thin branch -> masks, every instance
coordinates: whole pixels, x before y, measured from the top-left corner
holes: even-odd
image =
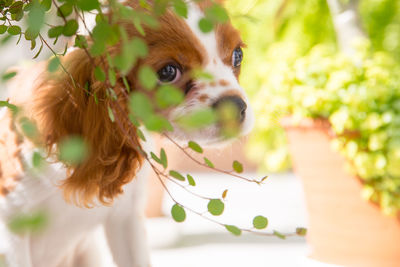
[[[149,159],[147,159],[154,172],[156,173],[158,179],[169,196],[172,200],[174,202],[185,209],[211,222],[219,225],[223,227],[226,227],[227,225],[209,217],[204,215],[204,213],[199,212],[184,205],[175,199],[167,186],[161,177],[158,173],[158,169],[151,163]],[[247,232],[263,236],[273,237],[277,236],[275,235],[277,234],[258,231],[251,229],[241,228],[237,228],[244,232]],[[292,233],[281,233],[282,235],[286,237],[291,237],[299,235],[295,232],[290,232]]]
[[[60,8],[55,0],[52,1],[57,10],[60,14],[65,23],[67,23],[67,20],[63,13],[61,12]]]
[[[170,177],[170,176],[163,173],[157,169],[157,175],[158,173],[161,177],[162,176],[176,185],[180,187],[187,192],[195,196],[205,200],[212,200],[213,198],[203,196],[196,193],[190,190],[185,186],[181,184],[174,179]]]
[[[148,156],[142,149],[140,143],[130,133],[136,129],[123,109],[120,102],[116,101],[110,101],[109,103],[116,122],[119,127],[128,141],[134,148],[138,149],[138,151],[149,164],[153,170],[161,184],[171,199],[177,204],[189,211],[209,221],[226,228],[227,225],[207,216],[203,215],[208,212],[201,213],[178,202],[173,196],[162,178],[164,177],[182,188],[189,193],[197,197],[207,200],[211,200],[211,198],[205,197],[193,192],[182,185],[166,174],[159,170]],[[200,165],[218,172],[226,174],[246,181],[261,184],[263,180],[259,181],[253,180],[241,176],[231,172],[210,167],[206,164],[199,161],[193,157],[183,148],[176,142],[166,134],[163,135],[179,148],[189,158]],[[257,231],[250,229],[242,229],[238,228],[242,231],[265,236],[276,236],[276,234]],[[56,57],[59,56],[46,41],[41,35],[39,35],[41,42],[45,44]],[[75,88],[78,88],[72,76],[64,66],[60,63],[62,69],[70,78]],[[86,54],[95,68],[96,65],[95,59],[90,54],[88,50],[84,47],[85,54]],[[127,130],[119,116],[117,116],[116,109],[118,113],[124,115],[127,121],[128,128]],[[75,8],[75,11],[83,22],[90,36],[92,35],[83,19]],[[107,74],[105,84],[107,88],[112,88]],[[125,97],[130,97],[124,90],[121,90],[121,94]],[[285,236],[293,236],[298,235],[295,233],[282,234]],[[74,100],[69,90],[68,93],[72,101]],[[52,0],[58,11],[59,9],[54,0]],[[62,17],[66,23],[67,21],[61,12],[61,14]],[[99,57],[104,64],[104,57]],[[82,89],[80,85],[77,85]],[[77,107],[76,102],[75,105]]]
[[[262,183],[262,179],[261,181],[259,181],[253,179],[249,179],[245,177],[241,176],[230,171],[228,171],[212,167],[198,160],[191,155],[175,141],[170,137],[166,134],[164,132],[163,136],[165,137],[176,146],[188,157],[192,160],[199,165],[209,169],[235,177],[246,181],[249,182],[255,183],[260,185]]]

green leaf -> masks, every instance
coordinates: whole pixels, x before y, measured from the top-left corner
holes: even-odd
[[[169,2],[168,0],[156,0],[158,1],[154,1],[153,12],[154,12],[156,16],[160,16],[160,15],[164,14],[168,6]]]
[[[136,92],[132,94],[131,93],[130,102],[130,111],[139,118],[144,120],[148,118],[153,115],[153,109],[152,104],[148,97],[141,93]]]
[[[232,165],[233,165],[233,169],[236,171],[234,172],[241,173],[243,172],[243,165],[239,162],[235,160]]]
[[[113,88],[108,88],[106,92],[107,93],[107,97],[112,100],[115,101],[119,98],[118,97]]]
[[[31,2],[27,3],[23,9],[25,11],[30,11],[36,3],[35,1],[29,1]],[[6,0],[9,1],[11,0]]]
[[[97,66],[96,67],[94,71],[94,75],[97,80],[101,82],[104,82],[106,79],[106,75],[104,71],[103,71],[101,67]]]
[[[203,153],[203,150],[201,146],[197,143],[193,141],[189,141],[188,143],[188,147],[192,149],[194,151],[198,153]]]
[[[300,236],[305,236],[307,234],[307,230],[308,229],[299,227],[297,228],[296,229],[296,234]]]
[[[215,4],[205,10],[206,19],[207,18],[211,20],[219,23],[224,23],[228,21],[229,19],[229,17],[227,12],[222,6],[218,4]]]
[[[54,56],[56,57],[53,57],[50,61],[48,65],[48,70],[49,72],[53,72],[57,71],[60,65],[60,61],[58,57]]]
[[[172,207],[171,212],[172,216],[175,221],[177,222],[181,222],[185,221],[186,217],[186,213],[184,209],[184,208],[177,204],[176,204]]]
[[[198,68],[196,68],[192,70],[191,73],[192,78],[196,79],[197,80],[213,81],[214,80],[214,76],[210,73]]]
[[[11,19],[17,21],[19,21],[23,18],[24,14],[24,13],[21,9],[21,11],[15,14],[11,14]]]
[[[277,237],[281,239],[286,239],[286,236],[283,234],[277,231],[274,231],[273,234]]]
[[[36,46],[36,41],[35,40],[31,40],[31,43],[30,50],[33,50]]]
[[[108,72],[109,76],[109,79],[111,86],[115,86],[116,82],[116,75],[115,71],[111,68],[110,67]]]
[[[69,37],[69,36],[73,36],[76,32],[77,31],[79,26],[76,20],[69,20],[65,25],[63,29],[63,35]]]
[[[81,35],[77,35],[75,39],[74,47],[75,45],[75,47],[84,48],[88,48],[88,44],[86,39],[85,37]]]
[[[218,216],[222,214],[224,210],[224,203],[219,199],[213,199],[211,200],[210,200],[207,207],[209,212],[213,215],[216,216]]]
[[[90,52],[92,56],[98,56],[105,52],[106,48],[106,47],[105,43],[97,41],[96,40],[90,48]]]
[[[225,225],[225,228],[234,235],[236,236],[240,236],[242,232],[239,228],[233,225]]]
[[[39,33],[39,31],[36,31],[30,28],[27,28],[24,35],[26,40],[34,40],[38,37]]]
[[[13,25],[15,26],[10,26],[7,31],[10,35],[17,35],[21,33],[21,28],[19,26]]]
[[[17,1],[15,2],[9,7],[9,11],[11,14],[15,14],[20,12],[21,11],[22,11],[23,6],[23,2],[21,1]]]
[[[98,21],[96,25],[93,29],[92,32],[92,36],[96,44],[97,43],[101,43],[105,44],[112,33],[112,28],[107,22],[103,21]]]
[[[99,4],[98,0],[79,0],[77,1],[77,5],[81,10],[85,11],[89,11],[100,8],[100,4]]]
[[[137,56],[142,58],[146,57],[148,53],[148,49],[146,44],[142,39],[138,38],[135,38],[131,41],[130,46],[135,48],[133,50]]]
[[[153,29],[157,29],[155,28],[159,27],[159,21],[154,16],[142,14],[141,19],[144,24],[145,24],[149,27]]]
[[[197,186],[196,185],[194,178],[189,174],[187,174],[187,178],[189,185],[193,186]]]
[[[34,138],[37,136],[38,132],[36,125],[27,118],[26,117],[22,117],[19,122],[22,130],[26,137],[33,139]]]
[[[59,147],[59,156],[60,160],[72,165],[77,165],[85,160],[88,155],[88,148],[86,144],[82,138],[75,136],[68,138],[61,142],[60,146]]]
[[[178,125],[187,130],[194,130],[206,127],[211,125],[217,121],[217,116],[215,112],[215,111],[210,108],[203,108],[189,113],[177,119],[176,121]]]
[[[214,164],[208,159],[209,158],[204,157],[204,161],[206,165],[212,168],[215,168]]]
[[[161,159],[156,156],[152,151],[150,154],[153,160],[162,165],[162,163]]]
[[[108,109],[108,113],[109,117],[112,122],[115,122],[115,117],[113,112],[111,108],[109,106]]]
[[[146,34],[144,29],[141,24],[141,19],[138,17],[134,17],[133,19],[133,23],[137,31],[143,36],[147,35]]]
[[[198,25],[200,29],[203,33],[208,33],[212,31],[214,27],[213,22],[205,18],[201,18],[203,19],[200,19]]]
[[[5,81],[9,80],[16,76],[17,74],[17,72],[13,71],[9,72],[7,72],[2,75],[2,80]]]
[[[168,162],[166,153],[164,149],[162,147],[160,151],[160,157],[161,163],[163,166],[165,170],[168,166]]]
[[[149,131],[158,132],[160,133],[166,131],[172,131],[173,129],[172,125],[170,123],[167,119],[162,116],[153,114],[153,115],[150,116],[144,119],[144,124],[145,126]]]
[[[64,28],[63,26],[56,26],[54,27],[53,27],[48,30],[48,34],[49,38],[55,38],[60,36],[61,35],[62,35]]]
[[[33,154],[32,159],[32,164],[34,168],[40,168],[42,166],[44,158],[43,160],[43,158],[39,152],[35,151]]]
[[[138,137],[145,142],[146,142],[146,139],[144,134],[141,129],[138,128],[136,129]]]
[[[182,0],[174,0],[173,5],[175,12],[175,13],[184,18],[187,18],[188,16],[188,9],[186,3]]]
[[[122,77],[123,83],[127,91],[130,92],[131,90],[130,85],[125,76]]]
[[[0,107],[6,107],[10,110],[11,110],[13,114],[14,114],[18,113],[19,109],[17,106],[12,104],[7,101],[0,101]]]
[[[268,219],[262,216],[256,216],[253,220],[253,226],[257,229],[265,229],[268,225]]]
[[[44,24],[45,20],[45,11],[43,7],[37,2],[33,2],[35,3],[32,7],[32,8],[29,12],[27,21],[29,26],[29,28],[32,32],[35,35],[39,34],[39,33],[41,29]]]
[[[65,18],[69,16],[72,13],[73,9],[73,5],[71,3],[67,2],[65,4],[61,5],[57,11],[57,15],[60,17],[65,17]]]
[[[36,212],[38,213],[28,214],[20,214],[13,217],[8,224],[8,227],[13,233],[20,234],[28,232],[37,232],[43,229],[47,224],[48,220],[46,214],[42,212]]]
[[[167,158],[165,152],[165,151],[162,147],[160,154],[160,158],[158,157],[152,152],[150,154],[153,160],[154,160],[165,168],[164,169],[168,168],[167,167]]]
[[[159,107],[164,108],[175,106],[179,105],[183,101],[184,97],[182,91],[173,86],[169,85],[163,85],[157,90],[156,95],[156,100]]]
[[[170,170],[169,173],[169,175],[176,179],[180,181],[184,181],[186,180],[184,176],[178,172],[173,170]]]
[[[7,30],[9,28],[5,25],[0,25],[0,34],[4,34]]]
[[[117,68],[124,74],[127,74],[132,68],[136,62],[137,58],[143,58],[147,55],[148,51],[147,45],[146,44],[143,40],[138,38],[135,38],[131,41],[127,42],[123,44],[121,53],[117,55],[114,59],[114,63]]]
[[[42,0],[41,3],[40,3],[44,10],[46,11],[50,10],[52,4],[52,0]]]
[[[42,44],[44,43],[42,43],[38,51],[33,58],[34,59],[35,59],[39,56],[42,51],[44,45]]]
[[[140,68],[138,75],[140,83],[145,89],[150,90],[154,89],[155,85],[156,86],[158,79],[157,75],[156,74],[151,67],[150,67],[146,65]]]

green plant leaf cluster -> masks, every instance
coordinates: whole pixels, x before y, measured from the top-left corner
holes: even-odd
[[[248,155],[262,165],[264,170],[279,171],[290,169],[290,161],[285,133],[280,124],[280,118],[290,115],[296,119],[307,117],[328,119],[338,137],[333,143],[348,159],[350,169],[357,175],[361,177],[365,185],[363,193],[364,197],[380,204],[385,213],[394,215],[400,208],[400,203],[397,196],[400,191],[400,172],[398,167],[398,107],[400,44],[400,2],[395,0],[360,0],[358,10],[363,27],[369,39],[368,43],[358,44],[356,59],[351,59],[340,54],[336,42],[336,35],[326,0],[260,1],[249,2],[233,0],[226,3],[235,24],[240,28],[245,42],[250,44],[245,53],[241,83],[250,93],[257,120],[247,148]],[[345,137],[347,133],[357,133],[353,139]]]
[[[309,118],[322,118],[328,120],[335,134],[332,145],[347,158],[349,168],[353,173],[361,178],[364,184],[363,196],[368,199],[379,204],[385,214],[396,214],[400,208],[400,202],[397,196],[400,191],[400,128],[399,124],[400,112],[399,106],[400,92],[400,64],[387,53],[383,52],[371,52],[371,46],[366,42],[358,45],[358,55],[354,58],[338,53],[333,47],[321,46],[315,47],[305,56],[285,65],[275,73],[278,83],[268,91],[259,93],[260,102],[257,107],[261,107],[261,101],[267,97],[273,103],[269,109],[263,111],[259,110],[260,114],[268,114],[271,110],[276,109],[283,111],[282,115],[277,115],[277,122],[273,127],[279,127],[278,120],[284,115],[290,114],[294,119]],[[259,125],[257,127],[272,127]]]
[[[251,136],[247,151],[250,158],[259,163],[264,171],[284,171],[290,168],[290,160],[286,146],[286,139],[285,134],[279,123],[279,119],[286,111],[280,106],[285,105],[286,99],[280,98],[274,98],[273,104],[270,98],[280,84],[277,74],[287,71],[287,64],[305,55],[317,44],[326,44],[336,48],[336,38],[332,20],[326,0],[258,1],[248,1],[232,0],[226,2],[226,6],[231,16],[234,25],[240,29],[244,42],[249,45],[244,51],[244,60],[241,72],[241,84],[250,95],[252,106],[256,108],[256,127]],[[373,51],[388,51],[396,60],[400,60],[400,37],[400,2],[396,0],[360,0],[359,12],[363,28],[371,41]]]

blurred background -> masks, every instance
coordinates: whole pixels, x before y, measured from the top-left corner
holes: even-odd
[[[167,141],[156,138],[158,147],[165,147],[173,169],[192,174],[196,179],[197,185],[194,191],[203,195],[216,197],[227,188],[226,211],[219,221],[250,228],[252,218],[257,215],[265,215],[269,220],[268,231],[276,230],[285,233],[293,232],[296,228],[309,225],[302,183],[293,172],[286,133],[279,120],[289,114],[300,116],[330,116],[332,96],[315,94],[323,100],[315,99],[297,90],[294,96],[290,90],[295,86],[312,90],[331,90],[335,96],[339,93],[332,88],[346,88],[350,84],[362,85],[374,78],[364,74],[360,76],[357,65],[375,66],[381,83],[373,82],[372,89],[381,88],[386,95],[400,86],[398,80],[392,81],[392,69],[398,69],[400,58],[400,0],[227,0],[225,4],[235,25],[240,31],[247,46],[240,79],[243,87],[247,90],[256,113],[256,125],[251,135],[238,141],[226,148],[206,151],[206,155],[220,168],[230,170],[234,159],[243,163],[246,177],[258,179],[268,174],[269,178],[260,186],[202,168],[187,160],[183,154]],[[183,224],[176,224],[170,217],[170,209],[174,203],[165,192],[155,177],[149,177],[148,232],[154,267],[241,266],[334,266],[308,258],[312,251],[303,237],[292,237],[282,240],[274,236],[269,237],[246,234],[235,238],[222,227],[191,213]],[[10,39],[0,50],[0,73],[17,64],[29,64],[36,51],[29,51],[29,44],[23,40],[16,46],[16,39]],[[173,195],[188,206],[205,211],[206,203],[171,183],[166,183]],[[364,64],[362,60],[373,55],[379,55],[379,69],[374,65],[374,61]],[[371,161],[367,161],[354,172],[359,175]],[[37,60],[49,58],[50,53],[45,50]],[[343,58],[357,56],[362,61],[348,61]],[[5,90],[0,90],[0,99],[6,99]],[[396,203],[386,206],[392,211]],[[305,110],[295,107],[301,105]],[[356,82],[351,78],[357,76]]]

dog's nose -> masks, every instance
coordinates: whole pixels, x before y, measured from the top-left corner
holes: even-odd
[[[230,95],[228,96],[224,96],[217,100],[212,106],[215,109],[217,109],[226,104],[226,105],[230,105],[234,106],[237,110],[237,118],[240,123],[242,123],[246,117],[246,113],[247,105],[243,100],[241,97],[237,96]]]

